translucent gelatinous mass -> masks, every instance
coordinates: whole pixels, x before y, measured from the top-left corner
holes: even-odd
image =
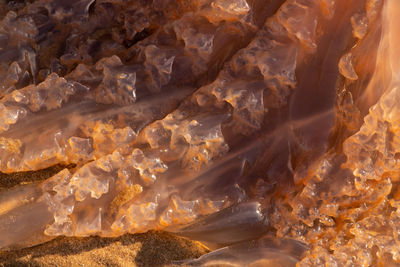
[[[190,259],[181,263],[190,266],[216,265],[259,266],[384,266],[400,264],[399,232],[400,214],[400,74],[400,2],[396,0],[193,0],[189,1],[169,0],[86,0],[58,1],[38,0],[20,3],[11,2],[1,4],[0,39],[0,171],[3,177],[21,172],[35,172],[57,165],[66,168],[53,176],[35,183],[22,184],[0,190],[0,250],[35,245],[60,235],[73,236],[97,235],[107,237],[160,229],[205,242],[219,249],[197,259]]]

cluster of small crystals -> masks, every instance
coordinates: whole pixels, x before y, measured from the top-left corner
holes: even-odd
[[[393,29],[393,14],[388,11],[395,0],[366,0],[352,3],[338,0],[294,0],[280,1],[213,0],[152,0],[86,0],[62,1],[37,0],[32,3],[9,4],[0,24],[0,171],[6,173],[40,170],[58,164],[75,164],[74,169],[66,169],[37,185],[35,193],[40,195],[15,205],[14,209],[31,202],[44,203],[52,218],[43,225],[45,235],[87,236],[92,234],[110,236],[185,225],[244,200],[260,201],[277,238],[289,237],[305,243],[310,247],[298,266],[368,266],[400,262],[400,176],[398,172],[400,165],[400,128],[400,87],[395,75],[387,75],[397,64],[385,58],[394,50],[392,37],[380,38]],[[204,171],[219,167],[224,158],[231,159],[242,152],[231,152],[249,137],[256,140],[285,131],[291,132],[287,138],[289,158],[283,164],[291,173],[290,182],[279,184],[279,177],[268,177],[281,171],[270,170],[275,164],[262,166],[263,159],[252,161],[244,156],[239,176],[253,171],[255,184],[232,182],[240,197],[223,192],[202,197]],[[314,121],[314,117],[290,121],[300,89],[304,90],[304,69],[315,68],[316,74],[331,71],[324,68],[331,62],[335,63],[338,85],[334,107],[329,107],[334,115],[329,142],[320,154],[310,151],[295,123]],[[329,29],[351,35],[351,40],[328,40]],[[0,207],[0,221],[5,220],[11,206]],[[0,238],[0,247],[14,244],[12,240]],[[194,181],[190,188],[199,191],[188,197],[187,183]],[[329,26],[339,18],[348,19],[336,27]],[[262,148],[273,155],[275,147],[269,144]],[[364,54],[376,48],[377,55],[366,58]],[[218,171],[210,176],[223,179],[224,173]],[[333,55],[336,48],[342,55],[336,59]],[[319,80],[315,87],[321,89],[324,82]],[[321,69],[313,65],[316,57]],[[337,10],[346,12],[342,18]],[[337,45],[334,49],[320,49]]]

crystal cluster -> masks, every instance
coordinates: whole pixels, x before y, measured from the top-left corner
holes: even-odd
[[[377,0],[348,1],[342,0],[154,0],[150,1],[132,0],[39,0],[3,4],[0,26],[0,172],[7,173],[37,171],[57,165],[71,166],[42,182],[17,186],[0,192],[0,249],[34,245],[58,236],[110,236],[161,229],[218,246],[229,245],[186,264],[196,266],[207,264],[233,264],[253,266],[370,266],[400,264],[399,232],[400,214],[400,130],[398,124],[400,120],[400,50],[396,47],[400,40],[400,2]]]

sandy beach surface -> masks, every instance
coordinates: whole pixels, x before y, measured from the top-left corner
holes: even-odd
[[[198,257],[207,252],[207,248],[200,243],[183,238],[164,232],[151,231],[151,232],[140,234],[128,234],[115,238],[88,237],[78,238],[60,237],[45,243],[29,248],[0,252],[0,266],[161,266],[170,265],[181,260]],[[64,166],[56,166],[45,170],[34,172],[17,173],[8,175],[0,173],[0,191],[23,184],[39,182],[51,176],[61,170]]]
[[[177,237],[165,232],[149,232],[144,234],[126,235],[116,238],[101,238],[97,237],[75,238],[71,238],[61,237],[35,247],[6,252],[0,252],[0,266],[158,266],[173,265],[174,262],[185,259],[197,257],[207,252],[206,248],[199,243],[188,240],[184,238]]]

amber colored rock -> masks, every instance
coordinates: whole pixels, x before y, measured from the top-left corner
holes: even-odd
[[[10,174],[39,171],[55,166],[70,166],[37,183],[19,185],[0,191],[0,250],[36,245],[58,236],[88,236],[113,237],[152,230],[163,230],[204,242],[216,250],[199,258],[177,263],[192,266],[214,265],[245,266],[380,266],[400,265],[399,229],[400,133],[400,49],[400,1],[367,0],[357,1],[333,0],[151,0],[88,0],[58,1],[39,0],[25,3],[5,5],[0,24],[0,172]]]

